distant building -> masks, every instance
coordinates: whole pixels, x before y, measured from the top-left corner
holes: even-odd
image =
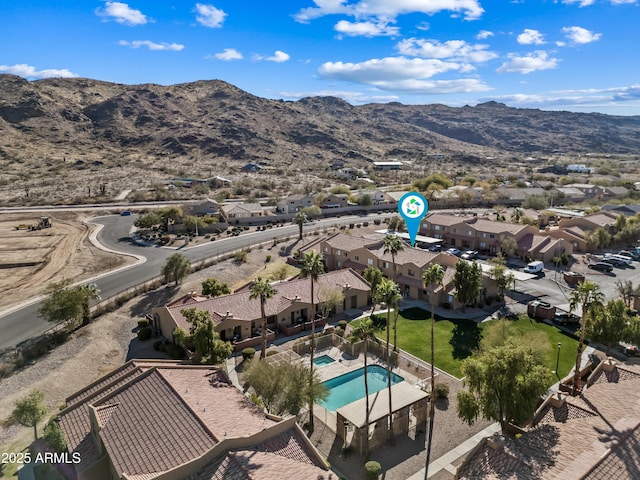
[[[308,208],[314,206],[313,197],[307,195],[297,194],[293,194],[280,201],[276,203],[276,213],[292,214],[298,212],[304,208]]]
[[[246,164],[241,168],[242,173],[243,172],[250,173],[254,173],[259,172],[262,168],[261,166],[255,163],[251,162]]]
[[[383,162],[373,162],[374,166],[374,170],[379,171],[386,171],[401,170],[403,165],[402,162],[394,161],[387,161]]]

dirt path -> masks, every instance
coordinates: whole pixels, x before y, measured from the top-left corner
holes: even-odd
[[[61,212],[50,216],[53,227],[34,231],[14,229],[16,225],[37,223],[39,216],[35,214],[4,214],[0,216],[0,311],[43,294],[47,285],[51,282],[69,278],[79,281],[128,263],[133,263],[133,259],[100,250],[87,241],[91,230],[84,222],[90,215],[71,212]]]

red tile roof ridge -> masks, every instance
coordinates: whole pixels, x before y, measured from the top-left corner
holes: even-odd
[[[102,391],[115,381],[128,375],[138,369],[137,365],[135,365],[134,360],[129,360],[129,361],[108,373],[100,377],[82,389],[67,397],[65,401],[67,405],[71,404],[82,403],[84,399],[92,396],[96,393]],[[107,380],[108,379],[112,380],[91,394],[84,397],[82,396],[93,388]],[[118,376],[119,372],[124,374],[122,376]],[[127,371],[131,369],[131,373]]]

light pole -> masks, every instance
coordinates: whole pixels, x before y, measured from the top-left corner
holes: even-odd
[[[558,342],[557,347],[558,345],[557,355],[556,368],[554,372],[551,373],[555,373],[559,378],[559,371],[558,373],[559,363],[559,358],[561,346],[562,346],[561,342]]]

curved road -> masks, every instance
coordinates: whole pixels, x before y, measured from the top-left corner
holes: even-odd
[[[183,249],[161,248],[153,246],[143,246],[131,242],[129,234],[137,216],[109,216],[94,218],[91,222],[104,225],[96,239],[107,248],[145,258],[144,262],[100,276],[87,282],[95,283],[100,290],[102,298],[109,298],[129,288],[159,275],[162,266],[168,257],[177,251],[185,255],[192,263],[260,243],[272,241],[275,236],[279,238],[297,235],[299,227],[293,223],[285,226],[217,240],[203,245]],[[15,308],[0,316],[0,352],[17,345],[24,341],[42,334],[53,326],[39,316],[40,298],[21,308]],[[306,232],[325,228],[337,224],[354,223],[391,216],[393,214],[382,214],[365,217],[353,216],[337,218],[320,219],[305,227]]]

